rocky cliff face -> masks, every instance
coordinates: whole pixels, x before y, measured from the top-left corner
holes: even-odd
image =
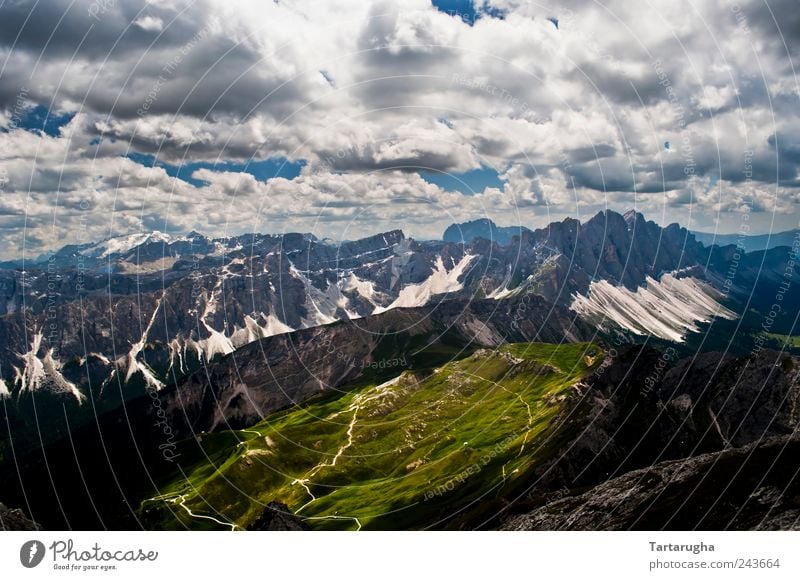
[[[526,514],[512,517],[502,527],[508,530],[653,530],[668,529],[691,530],[800,530],[800,483],[794,475],[800,468],[800,439],[789,436],[772,438],[745,446],[701,455],[682,460],[668,461],[624,474],[582,492],[578,491],[550,495],[545,504]]]
[[[783,527],[793,527],[791,514],[799,508],[789,496],[783,497],[774,491],[797,485],[791,476],[800,466],[796,449],[800,390],[797,384],[800,359],[784,353],[766,350],[749,357],[738,358],[716,352],[676,361],[673,353],[635,347],[610,360],[585,385],[568,420],[577,436],[565,443],[557,458],[537,471],[522,501],[503,525],[510,529],[659,529]],[[747,508],[737,514],[735,506]]]
[[[499,243],[512,245],[520,254],[520,269],[533,265],[539,266],[547,258],[558,274],[539,278],[538,290],[550,299],[566,302],[573,293],[586,291],[590,281],[603,279],[635,291],[649,277],[659,278],[662,273],[703,265],[711,251],[696,241],[688,231],[675,224],[662,228],[639,213],[632,211],[622,215],[612,211],[604,211],[583,222],[569,218],[534,231],[516,228],[517,241],[508,236]],[[462,239],[455,234],[460,231],[467,242],[474,238],[497,239],[497,227],[486,219],[452,226],[445,232],[445,239],[456,241]],[[536,267],[527,273],[536,275]]]

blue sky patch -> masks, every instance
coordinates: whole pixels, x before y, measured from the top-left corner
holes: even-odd
[[[12,118],[12,125],[36,134],[42,132],[51,137],[57,137],[60,133],[60,129],[71,121],[75,117],[76,112],[68,112],[56,113],[51,111],[46,107],[42,105],[35,105],[25,109],[20,116]]]
[[[262,181],[276,177],[282,177],[289,180],[297,178],[306,161],[292,162],[280,157],[242,162],[227,161],[213,162],[191,162],[179,165],[175,165],[158,161],[154,155],[133,152],[127,155],[129,159],[148,167],[162,167],[168,175],[180,179],[197,187],[202,187],[208,184],[205,181],[193,178],[192,174],[199,169],[208,169],[213,171],[246,173],[254,176],[257,180]]]
[[[487,187],[494,187],[502,190],[504,187],[504,183],[494,169],[483,167],[478,169],[472,170],[462,173],[445,173],[433,171],[424,171],[420,172],[420,176],[427,182],[437,185],[447,191],[458,191],[466,195],[473,195],[481,192]]]
[[[458,16],[466,23],[471,26],[480,18],[486,16],[494,18],[502,19],[504,16],[503,12],[497,8],[486,6],[485,2],[481,3],[477,1],[478,7],[476,10],[475,3],[471,0],[432,0],[432,5],[441,12],[454,16]]]

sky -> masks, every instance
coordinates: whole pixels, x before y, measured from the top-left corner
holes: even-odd
[[[439,239],[448,224],[488,217],[499,224],[538,227],[568,217],[587,219],[599,211],[636,209],[660,224],[675,222],[702,231],[765,233],[799,227],[800,93],[795,67],[800,53],[800,13],[794,0],[566,0],[559,2],[516,0],[407,0],[401,1],[319,0],[0,0],[0,258],[34,257],[59,247],[152,229],[177,234],[195,230],[211,236],[299,231],[340,241],[398,228],[419,239]]]

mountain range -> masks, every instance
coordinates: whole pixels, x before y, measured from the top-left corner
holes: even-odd
[[[691,230],[691,233],[697,241],[707,246],[737,246],[746,252],[753,252],[766,250],[781,246],[791,247],[795,244],[800,230],[794,229],[768,234],[750,234],[745,231],[740,233],[726,234]],[[470,242],[478,238],[494,241],[502,245],[510,243],[514,238],[532,230],[521,225],[515,226],[499,226],[487,217],[463,223],[450,225],[443,234],[443,240],[449,242]]]
[[[789,437],[794,426],[792,413],[777,422],[752,411],[764,373],[781,372],[768,401],[795,400],[791,377],[797,362],[792,356],[800,298],[796,244],[748,253],[735,245],[707,246],[678,224],[661,227],[638,213],[604,211],[583,222],[568,218],[539,229],[498,228],[486,219],[449,227],[442,241],[416,241],[397,230],[337,244],[306,234],[251,234],[215,240],[194,232],[181,237],[152,232],[67,247],[28,263],[6,262],[0,273],[0,397],[9,429],[0,438],[0,464],[26,459],[23,472],[8,471],[0,484],[0,501],[17,508],[27,503],[32,519],[43,526],[193,528],[206,500],[193,489],[208,488],[217,525],[238,528],[294,524],[313,527],[502,527],[532,529],[564,527],[575,509],[590,523],[595,492],[610,501],[636,486],[626,475],[662,462],[692,460],[697,472],[713,467],[704,453],[739,462],[732,450],[760,444],[760,437]],[[368,502],[404,512],[395,519],[361,511],[348,486],[365,486],[389,503]],[[63,505],[53,502],[47,486],[75,486],[79,474],[84,488]],[[443,486],[446,491],[426,500],[406,491],[421,470],[429,492]],[[399,453],[403,459],[375,464],[350,458],[350,448],[363,454]],[[267,485],[257,463],[272,458],[286,476]],[[463,471],[492,452],[491,464],[503,472],[463,475]],[[251,500],[233,502],[228,476],[247,489]],[[745,377],[741,407],[730,409],[731,388]],[[444,421],[462,407],[477,415],[462,425]],[[408,442],[437,440],[445,429],[456,438],[443,447]],[[80,468],[100,453],[108,465],[87,473]],[[573,474],[589,452],[601,452],[591,468]],[[469,489],[453,496],[447,488],[455,477]],[[504,492],[491,502],[478,501],[498,485]],[[659,438],[649,439],[649,426],[664,422]],[[222,478],[208,466],[224,464],[231,473]],[[631,519],[620,518],[612,527],[636,527]],[[96,497],[106,497],[109,509],[92,507]],[[543,447],[530,456],[531,440]],[[288,514],[275,520],[266,509]],[[342,509],[358,515],[332,517]],[[296,443],[286,449],[276,437]],[[393,415],[388,427],[377,419]],[[371,417],[362,428],[358,414]],[[349,417],[338,429],[335,417]]]
[[[766,250],[781,246],[785,246],[790,247],[796,244],[796,240],[800,234],[800,229],[791,230],[767,234],[749,235],[745,233],[739,234],[719,234],[712,232],[704,232],[694,231],[692,232],[697,240],[706,245],[735,245],[747,252],[753,252]]]

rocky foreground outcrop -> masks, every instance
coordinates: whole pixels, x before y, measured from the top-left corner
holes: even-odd
[[[797,529],[800,512],[800,438],[796,435],[800,422],[800,360],[785,353],[766,351],[740,358],[718,353],[708,353],[674,361],[670,353],[635,346],[609,361],[586,382],[568,415],[563,418],[566,428],[576,434],[563,445],[556,458],[538,469],[522,497],[506,509],[502,529],[578,529],[585,530],[660,529]]]
[[[663,462],[650,467],[633,471],[583,491],[570,492],[567,496],[552,500],[526,514],[510,517],[501,528],[508,530],[657,530],[662,529],[703,530],[800,530],[800,438],[787,436],[771,438],[763,442],[680,460]]]
[[[0,530],[5,531],[36,531],[41,529],[37,523],[28,518],[22,510],[9,508],[0,502]]]
[[[249,531],[306,531],[310,529],[303,521],[292,513],[286,505],[280,502],[269,502],[265,507],[260,517],[251,524],[247,529]]]

